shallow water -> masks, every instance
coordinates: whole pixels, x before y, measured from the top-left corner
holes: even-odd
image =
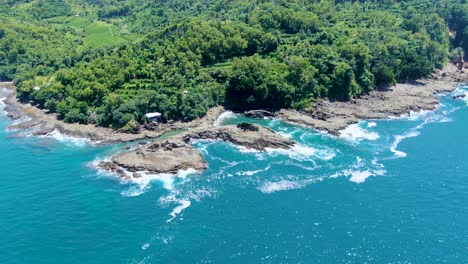
[[[120,182],[115,177],[95,171],[91,164],[120,150],[122,146],[94,146],[85,141],[65,137],[57,133],[42,138],[16,137],[14,132],[4,130],[10,121],[0,115],[0,164],[2,180],[0,193],[0,262],[5,263],[245,263],[468,263],[468,232],[466,226],[468,215],[468,136],[468,101],[453,101],[450,96],[444,96],[438,111],[418,113],[392,119],[363,121],[344,130],[340,138],[312,130],[283,123],[277,120],[254,120],[234,114],[224,114],[217,124],[234,124],[247,121],[267,126],[299,142],[291,151],[254,152],[225,143],[213,141],[194,142],[208,161],[209,169],[202,173],[187,171],[176,177],[168,175],[146,175],[137,182]],[[467,86],[454,93],[468,93]]]

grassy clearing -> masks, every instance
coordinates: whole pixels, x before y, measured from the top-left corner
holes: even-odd
[[[116,26],[100,21],[96,21],[86,26],[86,37],[84,38],[84,42],[86,47],[94,48],[109,45],[118,45],[127,42],[127,40],[119,34],[119,30]]]
[[[79,16],[77,17],[69,17],[66,22],[71,26],[85,29],[90,23],[90,19],[89,17]]]

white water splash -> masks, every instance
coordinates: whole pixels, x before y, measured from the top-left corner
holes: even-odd
[[[164,189],[169,190],[169,194],[160,198],[160,204],[164,206],[175,203],[179,204],[168,214],[172,217],[167,220],[167,222],[171,222],[173,220],[187,208],[191,205],[192,201],[200,201],[201,197],[212,196],[214,192],[204,189],[198,189],[193,191],[183,192],[177,187],[179,187],[190,181],[187,177],[190,175],[199,174],[200,172],[193,169],[181,170],[176,174],[154,174],[147,171],[140,171],[135,173],[139,176],[134,178],[134,173],[124,169],[120,168],[127,177],[118,179],[123,183],[133,185],[128,189],[121,192],[121,195],[125,197],[132,197],[141,195],[151,188],[151,183],[155,181],[161,182]],[[112,173],[98,169],[101,175],[116,177],[115,173]],[[106,160],[95,160],[91,165],[96,168],[99,163]],[[145,244],[141,247],[148,247],[150,246]]]
[[[402,114],[398,116],[389,116],[388,119],[393,120],[397,119],[398,120],[402,120],[415,121],[423,119],[423,118],[432,113],[434,112],[430,110],[422,110],[420,111],[410,111],[410,112],[406,114]]]
[[[238,117],[240,115],[235,113],[231,111],[227,111],[225,112],[224,112],[215,120],[213,125],[216,127],[222,126],[226,121],[230,119],[234,119]]]
[[[457,99],[465,102],[468,107],[468,94],[467,87],[458,87],[452,94],[452,96],[459,96],[463,95],[465,97],[461,97]]]
[[[181,170],[176,174],[155,174],[145,171],[136,172],[139,177],[133,177],[134,173],[122,168],[123,173],[128,176],[125,178],[119,178],[122,183],[133,185],[128,189],[121,192],[121,195],[125,197],[133,197],[138,196],[146,192],[151,187],[151,183],[155,181],[161,182],[164,188],[170,192],[168,195],[160,198],[160,204],[165,205],[175,203],[179,204],[168,214],[172,217],[166,221],[170,222],[173,220],[185,209],[191,205],[191,200],[199,201],[201,197],[207,196],[211,196],[211,192],[204,190],[197,190],[192,192],[188,192],[185,196],[180,194],[181,192],[176,188],[176,180],[179,179],[183,181],[177,181],[177,184],[182,184],[187,181],[187,176],[200,173],[199,171],[193,169]],[[114,173],[112,173],[98,169],[102,176],[103,175],[116,177]],[[95,168],[100,161],[97,160],[92,163]],[[149,244],[141,247],[149,247]]]
[[[6,115],[6,111],[5,110],[6,107],[5,100],[8,98],[4,97],[0,97],[0,114],[2,115]]]
[[[176,174],[170,174],[166,173],[154,174],[146,171],[142,171],[136,172],[140,177],[135,178],[131,172],[122,169],[128,177],[123,182],[135,184],[127,190],[122,192],[121,194],[128,197],[141,195],[150,188],[152,182],[157,181],[162,183],[164,188],[168,190],[172,190],[174,186],[174,183],[177,178],[184,180],[187,176],[200,173],[199,171],[193,169],[181,170]]]
[[[77,147],[84,147],[91,144],[91,140],[90,140],[86,138],[82,138],[69,136],[61,133],[59,130],[56,129],[51,132],[39,137],[44,138],[52,138],[63,143],[71,145]]]
[[[380,137],[378,133],[374,132],[371,132],[365,129],[360,126],[360,123],[356,123],[358,124],[353,124],[349,125],[344,129],[339,131],[340,137],[353,142],[358,142],[364,140],[372,140],[370,141],[376,140]]]
[[[330,149],[319,149],[312,147],[300,144],[295,144],[292,148],[287,150],[285,149],[277,149],[267,148],[267,153],[271,155],[271,156],[275,156],[279,154],[288,156],[289,158],[294,159],[299,161],[312,160],[316,158],[323,160],[331,160],[336,156],[336,152]]]

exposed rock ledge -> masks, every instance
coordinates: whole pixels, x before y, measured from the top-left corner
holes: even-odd
[[[183,137],[184,142],[188,142],[191,140],[208,140],[210,139],[227,141],[236,145],[259,151],[264,151],[269,148],[280,149],[287,149],[293,146],[294,142],[277,134],[272,130],[268,128],[248,123],[243,123],[236,126],[226,126],[218,128],[213,128],[208,130],[193,132]]]
[[[312,107],[303,111],[287,110],[282,110],[276,113],[276,117],[284,121],[307,126],[338,135],[340,130],[344,128],[348,125],[366,119],[385,119],[391,116],[396,116],[407,114],[411,111],[431,110],[435,110],[439,104],[439,100],[435,95],[440,93],[444,93],[453,91],[458,83],[468,81],[468,77],[467,73],[457,70],[455,66],[450,64],[446,66],[443,70],[433,75],[431,79],[423,79],[415,82],[399,84],[372,92],[359,98],[355,98],[348,102],[333,102],[323,99],[318,99]]]
[[[146,171],[152,173],[166,173],[175,174],[180,170],[185,170],[189,169],[202,170],[206,169],[207,165],[200,152],[191,145],[171,140],[172,141],[158,142],[137,149],[132,151],[119,154],[113,157],[110,162],[101,162],[99,165],[100,168],[117,173],[121,177],[125,178],[130,177],[124,171],[123,169],[133,173],[132,175],[135,179],[139,177],[138,171]]]
[[[157,142],[143,146],[131,151],[119,154],[113,157],[110,162],[106,161],[99,164],[100,168],[117,173],[120,176],[124,178],[133,177],[139,177],[138,171],[146,171],[152,173],[165,173],[176,174],[179,170],[194,169],[200,171],[206,169],[207,164],[200,152],[188,143],[192,140],[223,140],[250,149],[260,151],[264,151],[269,148],[278,149],[288,149],[294,145],[294,142],[277,134],[271,129],[251,124],[244,123],[236,126],[227,126],[216,128],[211,127],[207,129],[198,129],[180,134],[162,142]],[[124,170],[133,173],[130,177]]]

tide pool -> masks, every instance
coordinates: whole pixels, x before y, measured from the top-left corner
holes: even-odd
[[[86,141],[65,137],[57,133],[42,138],[17,136],[17,132],[5,130],[11,122],[0,112],[0,262],[5,263],[468,263],[468,101],[451,99],[451,95],[442,96],[440,108],[433,112],[424,112],[383,120],[369,120],[347,127],[339,137],[274,120],[255,120],[227,112],[217,121],[217,125],[251,122],[266,126],[299,143],[290,151],[273,150],[266,153],[255,152],[217,141],[200,141],[192,143],[202,152],[210,167],[203,173],[189,171],[177,176],[149,174],[136,182],[123,182],[110,175],[95,170],[92,165],[122,149],[123,145],[95,146]],[[468,87],[461,87],[453,94],[468,93]]]

